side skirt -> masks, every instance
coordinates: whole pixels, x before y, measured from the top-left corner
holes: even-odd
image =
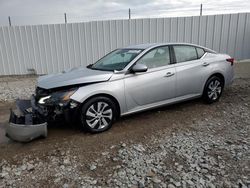
[[[192,95],[194,94],[190,95],[187,95],[179,97],[166,100],[154,103],[141,106],[134,108],[127,112],[122,113],[121,116],[124,116],[139,112],[145,111],[150,109],[154,109],[160,107],[169,105],[182,102],[189,100],[190,100],[201,97],[203,95],[199,94]]]

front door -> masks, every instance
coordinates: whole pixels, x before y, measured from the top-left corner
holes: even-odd
[[[125,92],[126,100],[128,111],[134,111],[138,110],[144,106],[151,105],[155,103],[167,100],[175,97],[175,89],[176,81],[175,66],[172,64],[170,64],[170,53],[168,45],[167,46],[159,47],[153,49],[146,53],[143,57],[139,59],[136,63],[145,64],[148,68],[147,72],[139,73],[132,73],[125,75],[124,83],[125,85]]]

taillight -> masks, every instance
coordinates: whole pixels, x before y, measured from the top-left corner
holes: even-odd
[[[234,58],[229,58],[225,60],[230,63],[231,63],[232,66],[234,63]]]

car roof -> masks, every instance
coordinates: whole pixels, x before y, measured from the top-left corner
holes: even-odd
[[[158,43],[146,43],[144,44],[130,45],[124,48],[127,49],[145,49],[153,47],[159,45]]]
[[[215,51],[205,47],[198,45],[190,43],[182,43],[173,42],[169,43],[148,43],[142,44],[130,45],[124,48],[120,48],[123,49],[139,49],[143,50],[159,46],[170,45],[190,45],[196,47],[202,48],[207,51],[212,53],[216,53]]]

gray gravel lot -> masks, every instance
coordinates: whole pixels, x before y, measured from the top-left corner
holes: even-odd
[[[0,77],[0,102],[3,101],[12,102],[16,100],[17,98],[24,99],[29,98],[32,93],[33,95],[35,88],[37,76],[20,76],[14,77],[16,76],[12,76],[10,77]]]
[[[232,86],[224,91],[222,98],[218,103],[207,105],[200,100],[191,101],[123,118],[116,123],[112,129],[105,133],[94,135],[86,134],[68,127],[60,127],[50,128],[48,138],[39,140],[26,144],[11,142],[0,144],[0,187],[123,187],[166,187],[170,188],[179,187],[235,187],[250,188],[250,75],[249,64],[243,64],[236,67],[237,78]],[[18,95],[14,89],[19,88],[23,97],[28,97],[34,88],[35,77],[27,78],[0,78],[2,87],[2,79],[13,80],[13,83],[6,83],[3,88],[2,93],[9,93],[8,99],[4,94],[0,95],[2,101],[11,101]],[[7,123],[8,112],[0,114],[0,127]],[[11,105],[13,103],[3,103],[2,109]]]

